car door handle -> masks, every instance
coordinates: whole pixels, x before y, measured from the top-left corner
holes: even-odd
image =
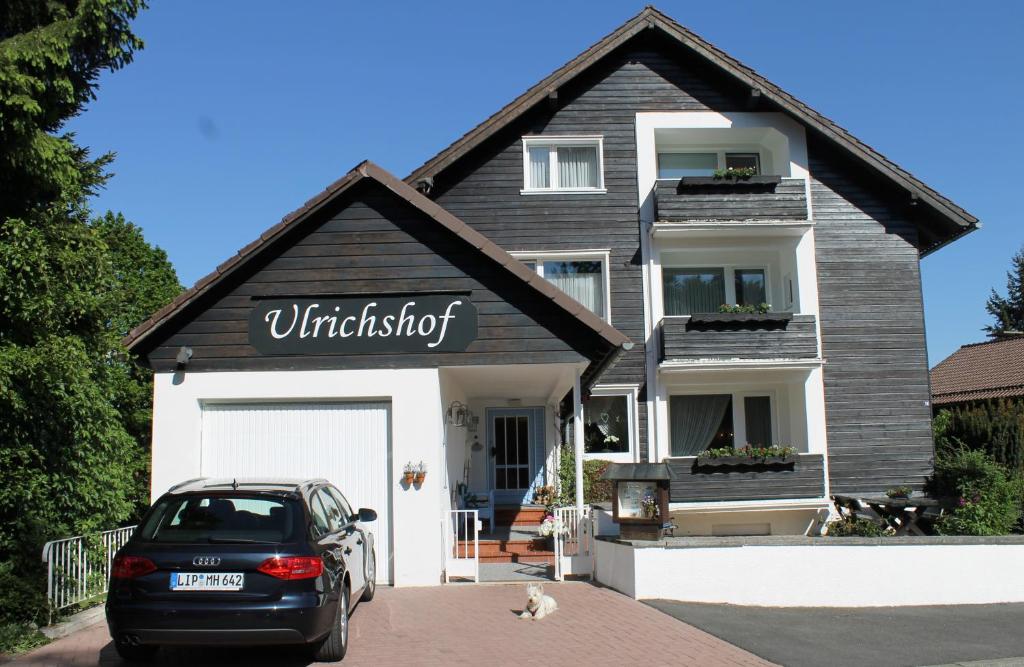
[[[361,539],[357,539],[356,543],[357,545],[361,545],[363,544],[363,540],[360,538]]]
[[[344,550],[345,555],[349,555],[353,552],[352,551],[351,547],[345,547]]]

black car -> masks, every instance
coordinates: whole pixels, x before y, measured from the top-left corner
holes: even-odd
[[[115,555],[105,613],[118,654],[129,660],[150,659],[160,645],[240,645],[293,644],[305,646],[316,661],[342,660],[347,650],[349,613],[357,600],[370,601],[375,593],[376,560],[373,535],[360,526],[377,518],[371,509],[352,510],[344,496],[325,480],[196,480],[177,485],[154,503],[127,544]]]

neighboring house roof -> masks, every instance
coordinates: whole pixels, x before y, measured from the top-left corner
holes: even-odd
[[[934,367],[931,371],[932,404],[939,405],[997,398],[1024,397],[1024,334],[980,343],[965,345]]]
[[[553,93],[600,61],[604,57],[647,29],[658,30],[727,74],[737,79],[766,101],[773,104],[908,193],[908,198],[924,203],[937,213],[940,220],[946,221],[942,229],[932,229],[920,245],[921,254],[925,255],[978,227],[978,219],[855,137],[838,125],[766,79],[751,68],[738,61],[651,6],[647,6],[638,14],[565,65],[544,79],[477,126],[409,175],[405,180],[412,184],[438,174],[500,130],[545,100]]]
[[[422,212],[431,220],[449,230],[482,254],[534,290],[538,297],[550,300],[556,307],[578,320],[581,325],[590,329],[609,346],[609,355],[601,365],[609,363],[622,347],[631,343],[630,339],[571,297],[517,260],[482,234],[475,230],[395,176],[369,161],[364,161],[295,211],[289,214],[237,253],[130,332],[123,340],[124,345],[134,351],[144,348],[144,343],[201,297],[235,274],[295,227],[300,225],[361,180],[370,179],[380,184]],[[593,378],[597,369],[592,366],[587,372]]]

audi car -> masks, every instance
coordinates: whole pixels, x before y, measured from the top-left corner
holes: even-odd
[[[344,495],[326,480],[200,479],[178,484],[154,503],[127,544],[115,554],[105,612],[110,633],[120,657],[130,661],[150,660],[161,645],[301,645],[317,661],[340,661],[347,651],[349,614],[358,601],[370,601],[375,593],[376,561],[373,536],[363,525],[376,520],[376,512],[365,508],[353,511]]]

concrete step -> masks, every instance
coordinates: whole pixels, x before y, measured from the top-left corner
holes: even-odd
[[[481,558],[500,557],[506,556],[553,557],[554,553],[546,539],[537,539],[529,540],[479,541],[479,553]],[[474,553],[474,546],[472,542],[458,541],[458,553],[472,557]]]

